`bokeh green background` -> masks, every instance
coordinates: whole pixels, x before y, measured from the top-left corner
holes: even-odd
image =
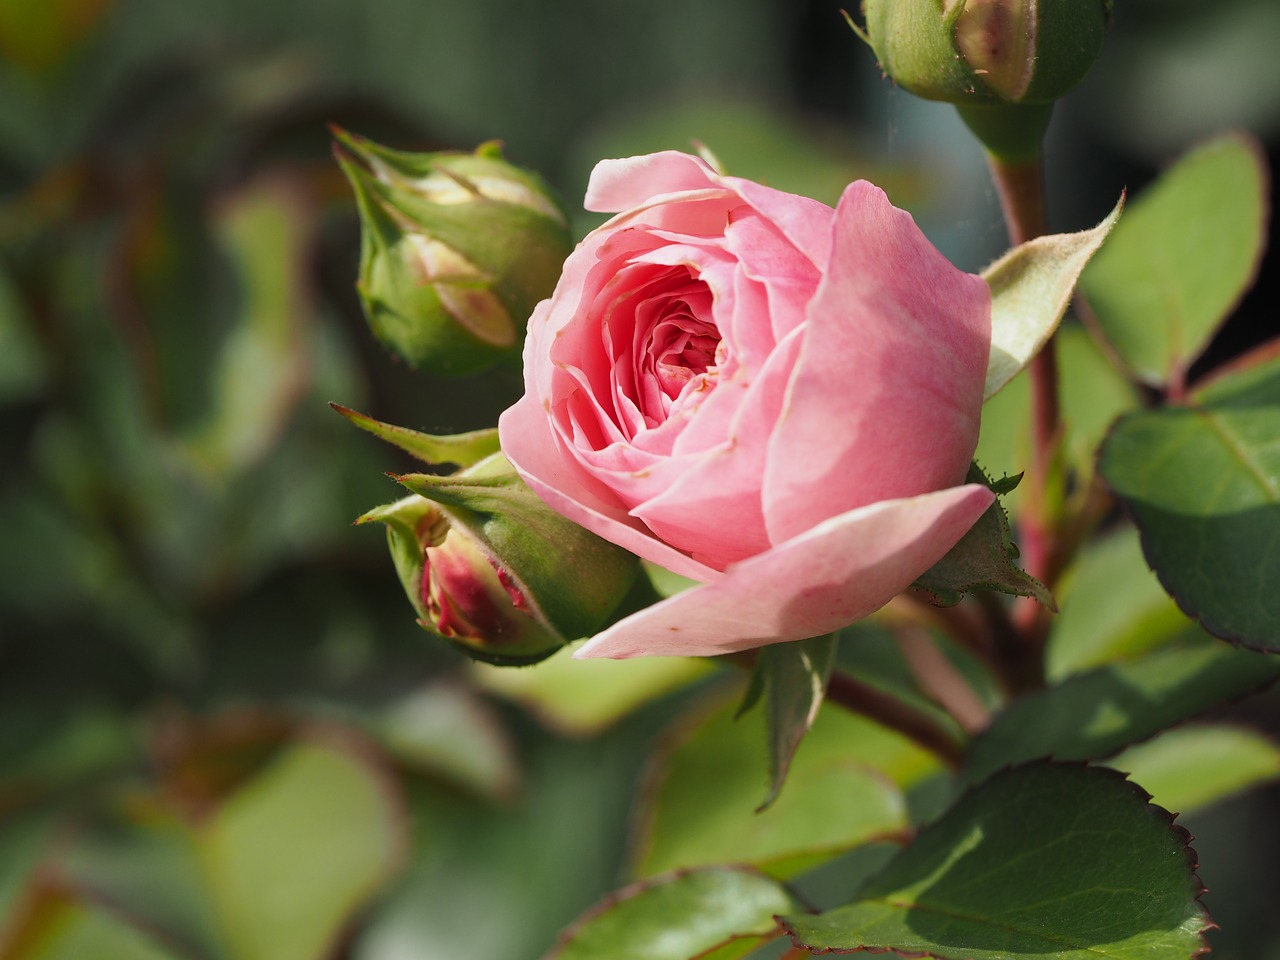
[[[327,410],[331,399],[395,423],[440,432],[490,425],[521,388],[515,368],[459,382],[429,381],[387,356],[365,331],[353,291],[358,235],[351,197],[329,154],[327,122],[405,149],[470,148],[491,137],[558,186],[581,232],[595,222],[576,208],[594,160],[703,141],[734,171],[832,202],[854,175],[880,181],[957,263],[974,270],[1002,249],[1002,229],[980,156],[948,109],[892,91],[831,2],[792,0],[377,0],[0,0],[0,960],[175,958],[413,960],[464,956],[500,960],[538,957],[575,915],[625,880],[627,827],[648,751],[685,693],[591,707],[586,687],[559,694],[589,708],[569,729],[494,693],[412,622],[377,530],[349,526],[364,509],[398,495],[384,473],[406,463]],[[1271,0],[1121,0],[1103,62],[1058,114],[1050,136],[1053,227],[1080,229],[1196,139],[1231,126],[1280,137],[1280,8]],[[1274,792],[1247,797],[1195,821],[1224,956],[1280,956]],[[1274,329],[1274,255],[1256,292],[1223,335],[1216,359]],[[641,684],[653,696],[678,682],[666,675]]]

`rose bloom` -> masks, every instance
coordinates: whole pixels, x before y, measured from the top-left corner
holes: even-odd
[[[598,535],[701,584],[620,621],[579,648],[575,656],[711,655],[826,634],[875,611],[941,558],[993,501],[985,486],[963,484],[977,440],[991,333],[990,293],[984,280],[953,267],[879,188],[862,180],[848,186],[836,208],[717,172],[696,156],[667,152],[597,164],[584,206],[617,215],[586,237],[569,257],[552,297],[540,303],[530,319],[524,354],[526,393],[500,420],[501,447],[526,481],[550,506]]]

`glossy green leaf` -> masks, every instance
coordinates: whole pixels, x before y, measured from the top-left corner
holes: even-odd
[[[1108,766],[1128,773],[1131,779],[1152,794],[1153,801],[1168,809],[1184,814],[1210,805],[1280,776],[1280,747],[1271,739],[1247,728],[1223,725],[1193,725],[1170,730],[1147,742],[1130,748],[1108,761]]]
[[[201,827],[196,840],[209,891],[224,935],[236,960],[318,960],[331,952],[334,941],[354,913],[385,885],[400,861],[404,840],[401,810],[382,773],[368,759],[348,747],[318,742],[296,745],[236,793]]]
[[[1222,378],[1195,397],[1190,407],[1169,407],[1130,414],[1118,422],[1100,450],[1100,472],[1127,507],[1142,536],[1143,549],[1148,562],[1180,607],[1213,634],[1263,649],[1280,650],[1280,464],[1280,360]]]
[[[983,397],[992,397],[1027,365],[1053,333],[1069,304],[1082,271],[1116,224],[1124,204],[1122,197],[1109,215],[1096,228],[1076,233],[1038,237],[1014,248],[981,272],[992,292],[992,342]]]
[[[744,868],[718,868],[670,875],[627,888],[593,909],[570,928],[544,960],[694,960],[736,939],[746,940],[745,946],[755,947],[761,937],[776,929],[776,915],[803,908],[784,887],[771,878]],[[726,960],[735,954],[714,954]]]
[[[1058,960],[1187,960],[1204,950],[1203,933],[1210,923],[1197,898],[1201,891],[1186,831],[1174,826],[1168,812],[1147,803],[1145,793],[1113,771],[1076,765],[1037,763],[1003,772],[964,796],[938,821],[923,830],[916,841],[862,888],[852,903],[818,916],[783,918],[796,943],[815,952],[868,950],[932,956],[941,960],[1010,960],[1023,957]]]
[[[1125,364],[1141,379],[1156,385],[1180,381],[1252,281],[1263,249],[1268,191],[1262,150],[1256,142],[1241,135],[1228,135],[1203,144],[1186,155],[1138,198],[1080,281],[1105,335]]]
[[[645,704],[705,677],[716,670],[707,660],[698,658],[660,657],[625,660],[592,659],[576,661],[563,653],[539,663],[515,670],[479,663],[471,664],[471,675],[480,687],[523,705],[550,727],[570,735],[585,736],[600,732]]]
[[[765,647],[760,652],[756,669],[763,682],[763,690],[769,781],[767,793],[759,808],[763,810],[776,800],[783,787],[795,753],[817,717],[835,661],[838,645],[836,635],[825,636]]]
[[[1059,591],[1062,597],[1060,616],[1053,623],[1046,652],[1046,670],[1051,680],[1116,660],[1141,655],[1191,629],[1193,625],[1161,587],[1155,575],[1147,567],[1136,530],[1127,526],[1087,545]]]
[[[382,422],[339,404],[330,403],[330,407],[359,428],[401,449],[429,465],[455,464],[461,467],[470,466],[499,451],[497,428],[484,429],[461,434],[440,436],[428,434]]]
[[[1280,678],[1280,659],[1233,648],[1203,638],[1195,644],[1168,648],[1136,661],[1115,664],[1069,677],[1059,685],[1014,701],[972,745],[962,773],[967,782],[977,782],[1006,765],[1051,755],[1064,760],[1106,757],[1128,745],[1148,738],[1165,728],[1198,715],[1223,702],[1248,694]]]
[[[761,748],[766,720],[759,710],[737,717],[730,701],[708,713],[702,710],[677,724],[654,764],[651,791],[640,808],[645,812],[635,838],[637,875],[651,875],[673,869],[736,862],[750,863],[780,878],[795,875],[850,848],[879,839],[896,837],[909,826],[903,791],[938,770],[937,760],[905,739],[847,711],[831,708],[822,711],[794,758],[787,787],[771,807],[755,812],[766,771]]]

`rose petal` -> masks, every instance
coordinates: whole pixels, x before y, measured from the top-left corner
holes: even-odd
[[[550,430],[548,419],[535,393],[528,390],[521,400],[504,412],[499,419],[499,436],[503,452],[528,484],[548,506],[594,533],[673,572],[700,581],[714,580],[718,572],[655,539],[641,523],[628,515],[605,486],[583,471],[560,447]]]
[[[847,187],[837,211],[831,264],[809,308],[804,341],[785,409],[774,431],[765,474],[763,499],[770,535],[775,543],[787,540],[824,519],[873,502],[917,495],[963,481],[976,444],[990,338],[990,293],[982,279],[958,270],[923,236],[908,213],[894,208],[880,189],[861,180]]]
[[[651,205],[655,198],[673,193],[703,189],[720,185],[720,179],[706,162],[694,156],[676,151],[665,151],[638,157],[600,160],[592,171],[584,201],[584,209],[597,212],[621,212],[636,207]]]
[[[833,209],[825,204],[811,199],[790,194],[751,181],[733,177],[724,177],[721,182],[734,191],[767,220],[771,222],[803,253],[817,266],[823,267],[830,258],[832,235]]]
[[[772,549],[729,568],[719,579],[686,591],[619,621],[575,652],[575,658],[625,658],[656,655],[709,656],[826,634],[867,616],[904,589],[950,549],[990,505],[994,495],[981,485],[965,485],[912,498],[881,502],[833,518]]]

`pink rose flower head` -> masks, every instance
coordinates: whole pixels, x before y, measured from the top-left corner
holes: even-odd
[[[531,487],[552,507],[596,534],[702,584],[624,619],[589,641],[575,656],[710,655],[825,634],[877,610],[943,556],[987,508],[993,496],[983,486],[962,484],[976,444],[991,334],[990,294],[984,280],[953,267],[879,188],[862,180],[848,186],[836,208],[717,172],[696,156],[667,152],[597,164],[587,190],[586,208],[618,214],[586,237],[569,257],[555,291],[532,314],[524,350],[526,395],[499,420],[502,449]]]

